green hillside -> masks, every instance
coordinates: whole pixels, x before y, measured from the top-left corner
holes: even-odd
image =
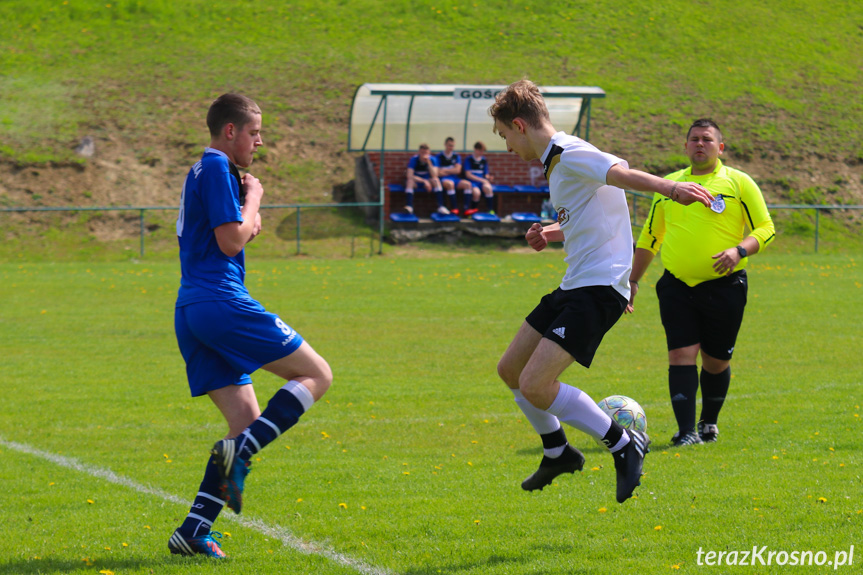
[[[276,112],[307,120],[311,112],[342,114],[356,84],[370,81],[507,83],[524,75],[544,84],[600,85],[609,93],[602,120],[680,126],[696,114],[730,115],[729,123],[750,136],[741,146],[764,145],[785,153],[808,151],[844,158],[863,159],[859,130],[863,101],[860,97],[863,12],[858,2],[688,2],[658,1],[622,6],[616,2],[457,2],[299,1],[289,2],[105,0],[26,1],[0,3],[5,31],[2,38],[3,155],[15,159],[62,156],[68,142],[88,126],[126,119],[131,132],[182,117],[182,107],[232,88],[255,94]]]

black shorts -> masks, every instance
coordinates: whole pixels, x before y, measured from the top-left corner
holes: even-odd
[[[746,271],[742,270],[721,278],[704,282],[691,288],[666,270],[656,287],[662,323],[665,329],[668,351],[699,344],[702,350],[710,356],[722,360],[731,360],[747,301],[748,282]]]
[[[627,303],[624,297],[610,286],[590,286],[569,290],[558,289],[542,298],[539,304],[526,318],[526,322],[546,338],[558,344],[564,349],[581,365],[589,367],[603,337],[622,315]]]

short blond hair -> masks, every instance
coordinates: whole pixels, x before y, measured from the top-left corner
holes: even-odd
[[[538,128],[544,123],[550,121],[548,110],[543,97],[536,84],[529,80],[524,79],[510,85],[499,93],[487,112],[495,120],[510,126],[515,118],[521,118],[531,127]]]

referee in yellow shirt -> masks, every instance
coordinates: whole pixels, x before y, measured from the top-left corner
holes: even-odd
[[[747,300],[747,277],[745,268],[749,257],[760,251],[775,238],[775,229],[759,187],[747,174],[724,165],[720,160],[724,147],[719,126],[710,119],[698,119],[690,127],[684,147],[691,166],[666,177],[674,181],[699,183],[716,198],[709,208],[699,203],[684,206],[667,197],[656,194],[636,246],[630,279],[631,295],[626,311],[632,313],[639,281],[661,247],[665,271],[656,286],[661,318],[666,334],[669,362],[669,391],[678,429],[671,441],[676,446],[715,442],[719,433],[717,423],[730,383],[730,362]],[[702,410],[696,426],[696,398],[700,380],[702,395]],[[702,367],[699,379],[697,357],[700,351]]]

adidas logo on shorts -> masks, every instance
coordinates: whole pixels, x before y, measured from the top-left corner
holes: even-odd
[[[553,333],[562,339],[565,339],[565,327],[560,327],[553,330],[552,329]]]

